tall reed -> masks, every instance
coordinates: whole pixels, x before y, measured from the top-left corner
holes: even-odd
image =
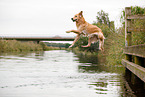
[[[0,52],[10,52],[15,51],[19,52],[24,51],[39,51],[43,50],[43,47],[39,44],[38,44],[31,42],[22,42],[14,40],[0,40]]]

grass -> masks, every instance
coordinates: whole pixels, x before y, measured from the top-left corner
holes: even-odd
[[[104,48],[104,52],[99,51],[98,53],[99,57],[104,57],[102,58],[106,61],[106,65],[121,65],[121,60],[125,58],[124,57],[123,50],[125,46],[125,41],[124,28],[122,27],[120,28],[114,33],[110,33],[107,38],[106,40],[105,38]]]
[[[39,43],[41,44],[37,44],[33,42],[22,42],[14,40],[0,40],[0,52],[16,52],[31,51],[37,51],[52,50],[57,50],[61,48],[55,47],[50,47],[46,46],[46,44],[42,42]]]
[[[124,57],[123,51],[125,43],[124,39],[125,41],[125,39],[123,34],[114,33],[108,37],[105,41],[106,43],[105,44],[105,48],[104,55],[105,53],[106,61],[107,65],[111,65],[109,64],[114,65],[121,65],[121,61]]]
[[[14,40],[0,40],[0,45],[1,49],[0,47],[0,52],[10,52],[14,51],[18,52],[25,51],[39,51],[43,50],[42,46],[38,44],[31,42],[22,42]]]

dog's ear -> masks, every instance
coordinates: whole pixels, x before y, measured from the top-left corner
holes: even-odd
[[[82,10],[79,14],[80,18],[81,17],[83,16],[83,12]]]

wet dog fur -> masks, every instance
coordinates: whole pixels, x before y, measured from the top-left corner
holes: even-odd
[[[72,44],[70,47],[72,47],[75,43],[79,39],[81,35],[84,35],[89,37],[88,42],[89,43],[85,46],[81,46],[84,47],[90,47],[91,45],[91,43],[99,41],[99,48],[100,50],[104,50],[103,46],[104,44],[104,40],[105,38],[101,29],[98,27],[94,25],[90,24],[87,22],[85,20],[83,16],[83,11],[81,11],[81,12],[77,14],[72,18],[71,18],[73,22],[77,22],[76,23],[77,30],[70,30],[65,32],[68,33],[72,32],[77,34],[77,35]]]

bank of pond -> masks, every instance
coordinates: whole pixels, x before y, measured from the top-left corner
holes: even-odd
[[[62,49],[64,48],[56,47],[48,47],[45,43],[41,42],[38,44],[32,41],[27,42],[29,41],[24,41],[10,40],[0,40],[0,52],[16,52],[31,51],[37,51],[52,50],[57,50]]]

